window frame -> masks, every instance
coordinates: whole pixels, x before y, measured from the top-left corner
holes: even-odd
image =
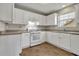
[[[58,27],[62,27],[63,27],[65,22],[68,21],[73,20],[71,19],[75,19],[75,11],[71,11],[73,12],[66,13],[62,15],[59,15],[58,18]],[[60,23],[64,22],[63,23],[63,24]],[[61,18],[60,19],[60,17],[61,17]],[[65,19],[65,17],[66,17],[66,18]],[[61,26],[61,25],[62,25],[63,26]]]

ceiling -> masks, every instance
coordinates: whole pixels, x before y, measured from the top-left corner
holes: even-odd
[[[19,7],[32,11],[37,12],[37,13],[48,14],[48,13],[53,12],[60,9],[65,8],[63,7],[68,6],[72,4],[70,3],[16,3],[16,6]]]

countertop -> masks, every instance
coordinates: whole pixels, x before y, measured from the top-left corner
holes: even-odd
[[[68,30],[60,29],[39,29],[35,31],[40,31],[53,32],[62,33],[75,35],[79,35],[79,30],[70,30],[66,29]]]
[[[28,33],[32,32],[41,31],[39,32],[46,31],[52,32],[63,33],[68,34],[79,35],[79,28],[55,28],[49,27],[51,28],[38,28],[37,30],[33,29],[32,30],[28,32],[27,30],[10,30],[2,31],[1,30],[0,35],[12,35],[17,34]]]
[[[7,31],[2,31],[1,30],[0,35],[13,35],[17,34],[28,33],[27,31],[23,30],[24,31],[20,30],[21,31],[15,30],[9,30]]]
[[[79,35],[79,31],[74,31],[62,30],[50,30],[46,32],[54,32],[59,33],[70,34],[75,35]]]

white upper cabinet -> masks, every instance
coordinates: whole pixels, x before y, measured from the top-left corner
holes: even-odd
[[[27,25],[29,21],[32,22],[39,22],[38,19],[38,15],[34,13],[29,11],[25,11],[24,14],[24,20],[26,23]]]
[[[24,14],[24,23],[25,21],[27,25],[29,21],[33,22],[35,22],[33,23],[38,22],[38,25],[45,25],[45,16],[31,12],[27,11],[25,11]]]
[[[46,21],[47,19],[46,23],[47,21],[47,25],[56,25],[57,15],[58,14],[50,14],[52,15],[48,15]]]
[[[37,14],[37,20],[39,21],[39,25],[46,25],[46,16]]]
[[[0,3],[0,20],[6,22],[11,22],[13,18],[13,12],[14,4],[12,3]]]
[[[27,24],[28,24],[28,23],[30,20],[30,13],[28,11],[24,11],[24,23]]]
[[[19,8],[14,8],[13,21],[14,24],[24,24],[24,10],[18,9]]]
[[[29,20],[31,22],[38,22],[39,24],[37,25],[45,25],[45,16],[38,14],[28,11],[19,9],[18,8],[14,8],[14,12],[13,23],[16,24],[28,24]]]
[[[39,22],[39,25],[45,25],[45,16],[35,13],[25,10],[19,9],[20,8],[15,8],[15,5],[12,3],[1,3],[0,6],[0,20],[8,23],[19,24],[28,24],[28,21],[37,22]]]
[[[75,7],[75,13],[76,11],[75,18],[77,23],[79,23],[79,4],[76,4]]]
[[[46,22],[46,16],[42,15],[40,15],[39,18],[40,25],[47,25]]]

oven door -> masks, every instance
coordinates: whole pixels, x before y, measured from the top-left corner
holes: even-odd
[[[40,40],[40,32],[35,32],[31,33],[31,38],[30,42],[31,46],[39,44]]]

